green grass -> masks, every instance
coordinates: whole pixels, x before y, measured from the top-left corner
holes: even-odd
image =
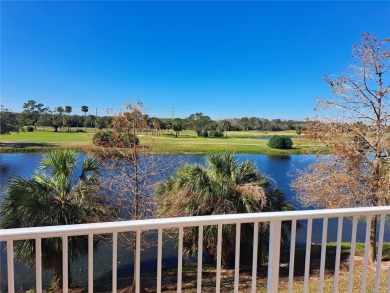
[[[295,255],[295,264],[294,273],[293,292],[300,293],[304,291],[305,248],[297,248]],[[334,271],[336,243],[328,243],[323,292],[333,292],[334,280]],[[321,245],[312,245],[311,252],[311,262],[309,286],[309,292],[318,292],[319,282],[319,267],[321,255]],[[342,243],[341,248],[341,261],[338,285],[338,292],[347,292],[348,286],[349,259],[350,247],[350,243]],[[187,264],[183,267],[182,282],[182,292],[191,293],[196,292],[197,264]],[[215,292],[216,276],[216,264],[204,264],[202,270],[202,292]],[[353,288],[352,292],[360,292],[362,281],[362,256],[364,252],[364,243],[356,243],[356,251]],[[281,262],[279,282],[279,292],[287,292],[288,288],[288,277],[289,267],[284,265],[289,258],[289,249],[281,251]],[[164,269],[162,273],[163,281],[162,292],[176,292],[177,276],[177,268]],[[240,267],[239,282],[239,292],[251,292],[252,274],[251,265]],[[221,269],[221,292],[232,292],[234,284],[234,269]],[[258,267],[257,271],[256,292],[266,292],[267,282],[267,263]],[[146,292],[155,292],[156,280],[156,272],[142,274],[141,279],[141,284],[146,290]],[[367,281],[366,292],[374,292],[375,270],[375,266],[369,265],[367,269]],[[379,292],[385,292],[388,281],[388,264],[387,262],[382,265],[380,277],[380,288]],[[119,288],[126,290],[132,282],[131,277],[118,281]],[[388,261],[390,256],[390,243],[384,243],[383,256],[383,261]],[[111,284],[101,284],[95,287],[95,292],[109,292]]]
[[[141,144],[147,144],[154,145],[156,152],[161,153],[196,154],[204,154],[231,151],[235,153],[256,154],[272,154],[279,155],[298,154],[311,152],[316,145],[303,137],[299,137],[292,131],[273,132],[243,131],[228,132],[228,138],[209,138],[197,137],[194,131],[182,131],[176,139],[173,133],[167,132],[161,132],[159,136],[151,134],[139,133]],[[96,129],[88,129],[88,133],[60,132],[55,132],[50,129],[46,129],[46,131],[23,132],[0,136],[0,152],[18,152],[39,151],[51,148],[62,147],[82,149],[86,147],[92,147],[92,137]],[[260,140],[255,138],[274,135],[275,134],[292,136],[294,144],[292,150],[281,150],[268,148],[266,140]]]

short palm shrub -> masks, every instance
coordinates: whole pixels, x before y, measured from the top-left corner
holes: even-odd
[[[249,161],[239,162],[235,160],[232,154],[213,154],[208,157],[206,168],[198,164],[182,166],[174,176],[169,177],[156,188],[156,196],[159,217],[175,217],[213,215],[246,213],[291,210],[292,206],[286,201],[280,190],[276,189],[271,180],[260,173],[254,163]],[[222,238],[222,261],[225,266],[234,264],[235,248],[235,225],[223,225]],[[252,260],[253,224],[243,224],[241,230],[241,258],[243,262]],[[215,258],[217,251],[217,236],[218,230],[217,226],[204,226],[203,247],[210,257]],[[198,242],[198,227],[184,228],[184,250],[187,255],[196,254]],[[265,261],[268,255],[269,229],[269,223],[259,223],[259,261]],[[282,231],[282,238],[287,241],[290,225],[284,221]],[[171,235],[177,240],[177,231]]]
[[[289,137],[285,136],[273,135],[269,140],[267,144],[269,147],[277,149],[291,149],[293,144],[292,139]]]

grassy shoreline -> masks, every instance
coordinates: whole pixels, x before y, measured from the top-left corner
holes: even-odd
[[[228,138],[207,138],[197,137],[193,131],[182,131],[177,139],[173,134],[168,132],[154,133],[139,133],[141,144],[148,145],[153,145],[155,152],[161,154],[206,154],[230,151],[235,153],[248,154],[260,154],[281,155],[304,154],[317,152],[319,145],[303,137],[298,137],[294,131],[265,132],[253,131],[242,131],[228,132]],[[12,133],[9,135],[4,135],[0,137],[0,153],[19,153],[40,152],[58,148],[70,148],[82,151],[87,148],[93,148],[92,140],[95,130],[90,129],[85,132],[78,133],[43,131]],[[273,135],[286,135],[292,137],[294,144],[292,149],[286,150],[273,149],[267,146],[267,142],[266,138]]]
[[[306,252],[304,247],[297,247],[295,251],[294,276],[292,291],[298,293],[303,292],[304,286],[305,256]],[[324,292],[333,292],[336,248],[337,243],[331,242],[327,244],[326,255],[324,283]],[[311,248],[310,278],[309,287],[309,292],[318,292],[319,288],[319,282],[321,250],[321,245],[317,244],[313,244]],[[341,257],[339,279],[338,292],[347,292],[348,284],[348,275],[350,259],[350,243],[343,242],[341,246]],[[182,281],[182,292],[195,293],[197,286],[197,265],[194,263],[190,263],[183,266]],[[357,243],[356,248],[354,262],[355,269],[354,273],[353,292],[360,292],[362,280],[362,272],[364,248],[364,243]],[[281,249],[281,255],[279,273],[279,292],[288,292],[289,261],[290,249]],[[216,276],[216,263],[203,264],[202,273],[202,292],[215,292]],[[177,292],[177,268],[164,268],[163,273],[162,288],[162,292]],[[252,278],[252,269],[251,264],[240,266],[239,283],[239,292],[251,292]],[[380,280],[380,289],[385,289],[388,281],[387,277],[390,254],[390,243],[384,243],[382,261]],[[234,268],[222,268],[221,273],[221,292],[232,292],[234,284]],[[266,292],[268,271],[267,263],[257,266],[256,292]],[[141,283],[145,292],[156,292],[156,286],[157,272],[141,273]],[[375,273],[376,269],[375,265],[369,265],[367,269],[367,292],[374,292]],[[118,292],[130,292],[131,286],[133,281],[131,276],[118,279]],[[111,281],[94,284],[94,292],[103,293],[111,292]],[[70,289],[74,293],[81,293],[88,292],[87,287]],[[46,292],[54,292],[50,290]]]

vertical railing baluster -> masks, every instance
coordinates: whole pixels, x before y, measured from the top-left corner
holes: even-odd
[[[274,220],[270,222],[269,252],[268,267],[268,276],[267,293],[279,292],[278,291],[279,276],[280,256],[281,231],[281,220]]]
[[[36,291],[37,293],[41,293],[42,291],[42,251],[41,238],[36,238],[35,242],[36,248],[35,246],[36,252]]]
[[[141,254],[140,256],[141,246],[141,231],[137,229],[136,234],[136,274],[135,287],[136,293],[139,293],[140,291],[140,280],[141,276],[140,269],[140,260]]]
[[[362,293],[366,292],[367,271],[368,260],[368,256],[370,243],[370,238],[371,220],[371,216],[367,216],[366,220],[366,224],[365,243],[365,247],[363,265],[363,269],[362,280],[361,291]]]
[[[8,241],[7,242],[7,259],[8,287],[8,291],[9,293],[13,293],[15,292],[14,275],[14,257],[13,246],[13,242],[14,241],[10,240]]]
[[[241,225],[242,224],[238,223],[236,225],[236,231],[235,250],[235,266],[234,285],[234,293],[238,293],[239,283],[239,279],[240,259],[240,251],[241,229]]]
[[[162,228],[158,229],[158,245],[157,264],[157,293],[161,293],[161,286],[162,268]]]
[[[62,253],[63,271],[63,292],[68,292],[68,250],[68,238],[67,236],[63,236],[62,239]]]
[[[380,275],[381,271],[381,262],[382,258],[383,242],[384,234],[385,218],[385,214],[382,214],[380,218],[379,240],[378,242],[377,261],[376,267],[375,284],[374,291],[375,293],[379,292]]]
[[[324,218],[323,220],[322,237],[321,252],[320,271],[319,289],[319,293],[321,293],[323,292],[324,280],[325,272],[326,254],[327,240],[328,222],[328,218]]]
[[[335,267],[333,292],[337,293],[338,291],[338,287],[339,275],[340,267],[341,247],[342,239],[343,221],[343,217],[339,217],[338,219],[338,223],[337,242],[336,254]]]
[[[201,292],[202,284],[202,270],[203,252],[203,225],[199,226],[198,237],[198,249],[197,276],[197,292]]]
[[[177,282],[177,292],[181,293],[180,292],[182,291],[182,273],[183,255],[183,227],[179,227],[179,236],[178,255],[178,263]]]
[[[117,259],[118,233],[116,232],[114,232],[112,238],[113,236],[112,249],[113,247],[112,258],[112,292],[115,293],[117,292]]]
[[[253,240],[253,251],[252,270],[252,277],[251,292],[254,293],[256,292],[257,278],[257,268],[258,248],[258,241],[259,227],[259,223],[257,222],[254,223]]]
[[[222,249],[222,224],[220,224],[218,225],[217,244],[217,259],[216,278],[216,292],[218,293],[220,292],[221,278],[221,267]]]
[[[293,291],[293,281],[294,275],[295,255],[296,235],[296,230],[297,222],[298,221],[294,220],[292,222],[291,232],[290,243],[290,251],[289,268],[289,272],[288,289],[288,293],[292,293]]]
[[[354,276],[354,266],[355,260],[354,262],[355,256],[356,244],[357,224],[357,216],[353,216],[352,229],[351,243],[350,260],[349,270],[348,283],[348,293],[352,293]]]
[[[93,293],[93,252],[94,254],[93,247],[93,234],[89,234],[88,237],[88,291],[89,293]]]
[[[310,270],[310,258],[311,248],[312,228],[312,219],[308,219],[307,226],[306,248],[305,261],[304,283],[304,292],[307,293],[308,291],[309,280]]]

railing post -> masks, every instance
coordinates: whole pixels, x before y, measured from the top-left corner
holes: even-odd
[[[62,239],[62,257],[63,273],[63,292],[68,292],[68,272],[69,267],[68,260],[68,236],[63,236]]]
[[[42,293],[42,261],[41,238],[37,238],[35,239],[36,247],[36,288],[36,292],[38,293]]]
[[[280,251],[281,229],[281,220],[270,221],[270,231],[269,248],[268,271],[267,289],[267,293],[273,293],[278,292],[279,269]]]
[[[7,260],[8,280],[8,292],[12,293],[15,291],[14,278],[14,258],[13,245],[13,241],[11,240],[9,241],[7,241]]]

